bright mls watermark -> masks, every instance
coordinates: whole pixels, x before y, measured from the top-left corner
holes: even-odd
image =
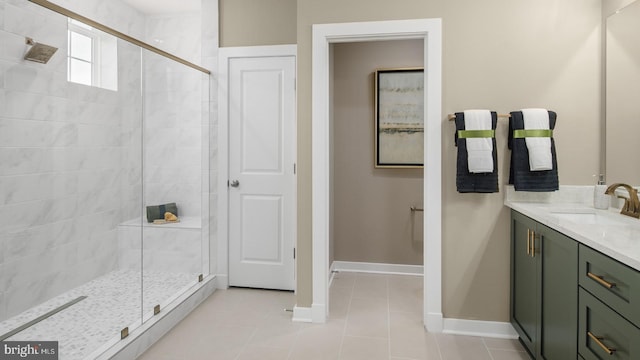
[[[58,360],[58,341],[5,341],[0,342],[1,346],[0,351],[0,360]]]

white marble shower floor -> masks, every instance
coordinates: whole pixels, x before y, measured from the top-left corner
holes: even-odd
[[[133,326],[140,325],[142,317],[148,318],[152,315],[153,307],[159,303],[162,307],[197,283],[197,274],[174,273],[145,271],[143,279],[139,271],[116,270],[82,285],[7,320],[0,323],[0,334],[4,334],[80,296],[87,296],[87,298],[24,330],[5,340],[8,341],[59,341],[59,360],[72,360],[89,359],[100,353],[102,349],[106,350],[105,345],[116,343],[120,338],[120,331],[126,326],[133,330]],[[141,290],[141,281],[144,289],[144,298]]]

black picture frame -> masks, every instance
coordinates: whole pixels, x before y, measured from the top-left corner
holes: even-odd
[[[424,67],[411,68],[377,69],[374,74],[375,90],[375,168],[424,168]]]

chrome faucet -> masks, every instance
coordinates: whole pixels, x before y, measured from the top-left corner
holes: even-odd
[[[622,183],[617,183],[608,187],[605,193],[609,195],[614,194],[615,190],[619,187],[624,187],[627,191],[630,197],[617,196],[625,200],[624,206],[622,208],[620,213],[624,215],[630,216],[636,218],[640,218],[640,201],[638,197],[638,191],[629,185]]]

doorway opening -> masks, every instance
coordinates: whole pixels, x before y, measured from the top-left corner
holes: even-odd
[[[392,40],[421,39],[424,43],[424,118],[425,122],[424,151],[425,168],[423,181],[424,261],[424,324],[428,331],[442,332],[441,289],[441,101],[441,63],[442,51],[441,18],[412,20],[313,25],[312,116],[312,206],[313,296],[311,315],[313,322],[325,322],[329,311],[328,297],[331,221],[331,117],[331,94],[330,80],[331,72],[330,45],[334,43]]]
[[[422,219],[423,199],[423,167],[407,164],[407,158],[422,162],[424,133],[422,128],[422,73],[424,42],[420,39],[404,40],[355,42],[331,44],[331,135],[331,206],[329,260],[333,275],[337,271],[364,271],[358,268],[367,264],[369,271],[423,274],[423,224]],[[379,153],[387,163],[391,160],[405,161],[405,164],[377,165],[375,153]],[[378,72],[385,75],[383,83],[375,80]],[[393,108],[387,106],[385,100],[394,101]],[[390,265],[402,265],[393,270],[387,270]]]

